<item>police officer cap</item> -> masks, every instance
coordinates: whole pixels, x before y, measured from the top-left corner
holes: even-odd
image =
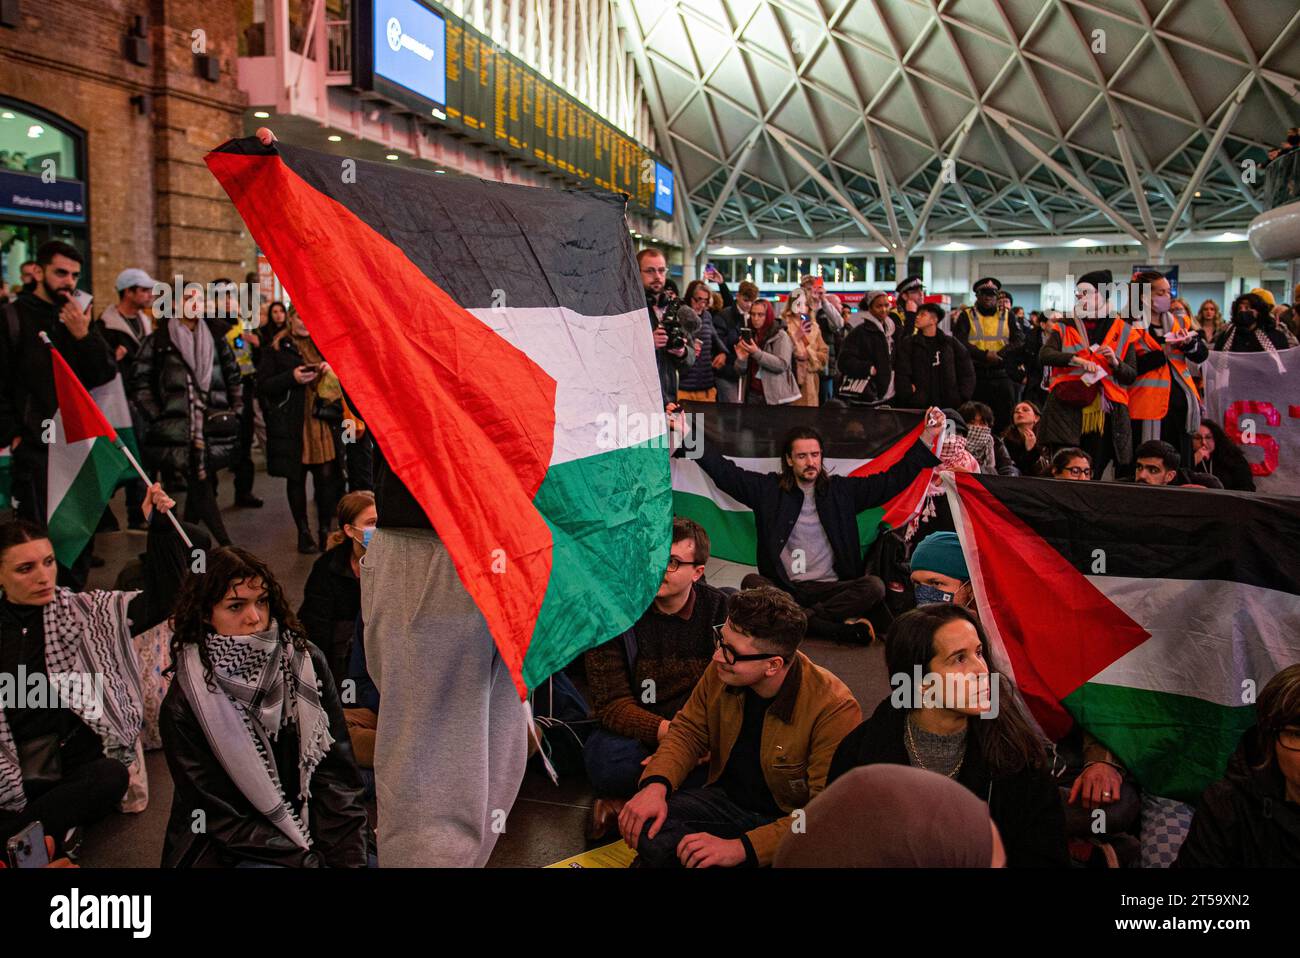
[[[992,286],[995,291],[999,291],[1003,288],[1000,280],[992,277],[987,277],[977,280],[972,289],[977,293],[980,292],[983,287]]]

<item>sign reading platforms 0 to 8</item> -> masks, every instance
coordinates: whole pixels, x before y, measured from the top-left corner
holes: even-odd
[[[529,162],[542,165],[582,183],[629,194],[631,207],[641,213],[671,218],[674,206],[674,172],[657,156],[439,4],[426,0],[355,0],[354,5],[354,84],[424,116],[435,116],[451,130]]]

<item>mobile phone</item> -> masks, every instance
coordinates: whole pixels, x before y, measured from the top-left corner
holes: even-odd
[[[754,329],[747,327],[741,328],[740,335],[741,339],[748,343],[754,342]]]
[[[91,304],[93,300],[93,296],[83,290],[77,289],[72,292],[72,299],[81,311],[88,312]]]
[[[16,868],[43,868],[50,864],[43,825],[38,821],[30,824],[22,830],[8,839],[6,847],[10,866]]]

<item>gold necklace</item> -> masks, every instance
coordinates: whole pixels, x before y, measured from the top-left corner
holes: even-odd
[[[921,759],[914,739],[910,715],[905,721],[905,731],[906,743],[910,757],[918,767],[924,770],[937,771],[929,768]],[[964,762],[964,751],[953,770],[943,774],[950,778],[955,778]]]

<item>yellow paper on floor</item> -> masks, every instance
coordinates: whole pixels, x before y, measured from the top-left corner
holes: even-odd
[[[628,868],[636,856],[636,851],[620,840],[604,846],[598,847],[552,864],[547,868]]]

